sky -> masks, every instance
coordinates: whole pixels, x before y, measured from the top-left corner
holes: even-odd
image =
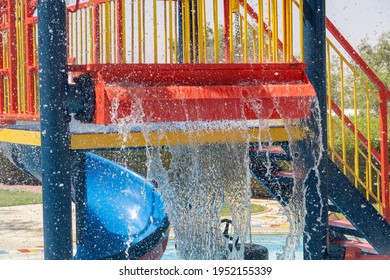
[[[352,46],[356,47],[363,38],[367,37],[372,44],[375,44],[379,36],[383,32],[390,31],[390,0],[326,0],[326,8],[327,16],[336,26],[352,45]]]

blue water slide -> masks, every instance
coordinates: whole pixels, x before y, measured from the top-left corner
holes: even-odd
[[[76,201],[77,209],[83,209],[77,215],[77,247],[75,259],[89,259],[93,260],[104,259],[157,259],[162,257],[168,238],[169,222],[164,209],[164,203],[156,186],[146,181],[142,176],[111,161],[92,153],[85,153],[85,189],[83,193],[83,197],[78,199],[76,190]],[[2,148],[15,165],[24,171],[36,177],[41,180],[40,157],[40,148],[31,146],[10,144],[2,144]],[[73,168],[72,173],[78,171]]]

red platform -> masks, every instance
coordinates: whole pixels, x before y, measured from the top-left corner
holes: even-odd
[[[307,118],[310,114],[311,104],[310,99],[316,95],[304,72],[305,64],[204,64],[192,65],[188,64],[162,65],[151,64],[101,65],[71,66],[70,70],[74,72],[89,72],[94,77],[97,102],[97,108],[95,116],[95,122],[101,124],[111,124],[112,108],[113,102],[119,102],[117,118],[129,116],[136,103],[142,104],[143,115],[143,121],[150,122],[205,121],[256,119]]]

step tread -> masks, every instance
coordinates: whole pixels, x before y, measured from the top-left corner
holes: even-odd
[[[336,241],[332,242],[333,245],[345,247],[352,247],[360,249],[363,252],[373,254],[378,254],[378,252],[368,243],[359,241],[349,240],[339,240],[341,241]]]
[[[356,229],[348,220],[344,220],[335,218],[329,218],[328,221],[329,226],[340,227],[352,230],[356,230]]]

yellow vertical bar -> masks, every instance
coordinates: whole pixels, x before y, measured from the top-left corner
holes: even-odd
[[[145,26],[146,18],[145,20],[146,16],[145,0],[142,0],[142,48],[143,62],[146,62],[146,30]]]
[[[371,192],[372,190],[372,163],[371,146],[372,148],[371,139],[371,118],[370,116],[371,114],[370,93],[368,88],[366,88],[366,104],[367,104],[366,108],[366,112],[367,118],[366,116],[367,126],[367,152],[368,172],[366,176],[368,176],[368,188]]]
[[[341,103],[341,110],[342,114],[341,119],[342,127],[341,125],[342,133],[342,158],[344,163],[343,167],[343,171],[345,175],[347,172],[346,163],[347,165],[346,156],[346,143],[345,124],[345,113],[344,115],[345,109],[345,100],[344,81],[344,64],[342,58],[340,58],[340,85],[341,97],[340,95]]]
[[[166,1],[164,1],[164,9],[163,13],[164,19],[164,63],[167,63],[168,61],[168,40],[167,35],[168,37],[167,24],[168,26],[167,19],[167,8]]]
[[[292,45],[291,38],[291,0],[287,0],[286,5],[286,25],[287,41],[286,60],[286,62],[290,63],[291,61],[291,49]]]
[[[172,0],[169,0],[168,6],[168,10],[169,28],[169,63],[172,63],[173,61],[173,21],[172,23],[173,17],[172,4]]]
[[[355,187],[359,186],[358,185],[359,171],[359,148],[358,127],[358,121],[357,100],[357,89],[356,80],[357,78],[355,70],[353,73],[353,93],[354,113],[354,121],[355,125],[354,130],[354,162],[355,182]]]
[[[111,16],[110,1],[108,0],[106,0],[104,5],[105,11],[105,37],[106,59],[106,63],[111,63],[112,54],[111,49]]]
[[[198,47],[199,63],[204,63],[204,57],[203,38],[204,38],[203,33],[203,19],[202,2],[203,1],[199,0],[197,2],[197,17],[198,31],[197,29],[198,35]]]
[[[137,5],[138,17],[137,15],[138,24],[137,29],[138,27],[138,63],[142,63],[142,57],[143,59],[142,52],[142,17],[141,13],[142,14],[141,0],[138,0]]]
[[[230,28],[229,32],[230,44],[230,63],[234,63],[234,59],[233,52],[234,52],[233,47],[234,47],[233,42],[234,38],[233,37],[233,1],[229,1],[229,24]]]
[[[153,18],[154,42],[154,63],[158,63],[158,40],[157,17],[157,0],[153,0]]]
[[[294,42],[293,25],[293,6],[291,1],[289,1],[289,36],[290,40],[289,57],[289,62],[291,63],[293,60],[293,51]]]
[[[94,58],[93,47],[93,4],[92,0],[89,0],[89,50],[90,54],[89,59],[90,59],[90,63],[94,63],[95,62]]]
[[[215,63],[219,63],[219,36],[218,17],[218,0],[214,0],[213,2],[214,28],[214,51]]]
[[[195,1],[193,0],[191,0],[192,4],[191,5],[191,22],[192,42],[192,49],[193,63],[195,63],[197,62],[196,51],[196,43],[195,45],[196,39],[195,21],[195,11],[194,9],[195,5]]]
[[[122,52],[123,63],[126,63],[127,61],[127,44],[126,25],[126,0],[122,0],[122,7],[121,11],[122,23],[121,21],[122,27],[122,34],[119,35],[122,36],[122,44],[121,48]],[[93,0],[89,0],[91,1]]]
[[[135,57],[135,45],[134,47],[135,41],[135,0],[131,0],[131,63],[134,63]]]
[[[207,22],[207,15],[206,11],[205,0],[201,0],[202,2],[202,6],[203,14],[202,19],[203,17],[203,31],[204,29],[203,36],[203,44],[204,58],[204,62],[206,62],[208,61],[207,46],[208,35]]]
[[[274,63],[277,62],[278,58],[278,11],[277,0],[273,0],[272,9],[272,30],[273,52],[273,61]]]
[[[283,47],[282,51],[283,55],[283,62],[287,62],[288,41],[287,34],[287,5],[286,0],[282,0],[282,29],[283,43]]]
[[[304,0],[300,0],[299,10],[300,10],[299,14],[299,18],[300,24],[299,22],[300,28],[300,61],[303,62],[304,60],[304,27],[303,10]]]
[[[264,40],[263,21],[263,0],[258,0],[258,26],[257,24],[258,32],[258,52],[259,60],[258,58],[259,63],[263,63],[264,49]]]
[[[244,39],[244,63],[247,63],[248,61],[248,15],[247,0],[244,0],[244,27],[243,25],[244,33],[243,31]]]
[[[182,15],[183,33],[183,49],[184,63],[188,63],[188,54],[187,49],[188,51],[188,43],[187,38],[189,30],[188,28],[187,30],[187,19],[188,15],[187,10],[188,4],[188,0],[183,0],[182,7]]]
[[[188,63],[192,62],[191,61],[191,51],[192,53],[191,46],[190,42],[191,40],[191,31],[190,26],[191,16],[191,12],[190,5],[191,7],[190,0],[187,1],[186,10],[186,27],[187,35],[186,33],[187,43],[187,55]]]
[[[329,144],[333,151],[334,147],[334,132],[333,128],[332,107],[332,102],[331,104],[332,96],[331,87],[329,86],[327,88],[328,113],[328,117],[329,137]],[[328,85],[332,84],[331,83],[331,67],[330,50],[330,46],[328,40],[326,45],[327,55],[327,81]],[[331,156],[332,154],[332,159],[334,162],[334,154],[332,151]]]
[[[272,13],[271,0],[268,0],[267,6],[268,10],[268,30],[267,34],[268,38],[267,53],[267,61],[271,61],[272,43],[272,33],[271,29],[272,25]]]

